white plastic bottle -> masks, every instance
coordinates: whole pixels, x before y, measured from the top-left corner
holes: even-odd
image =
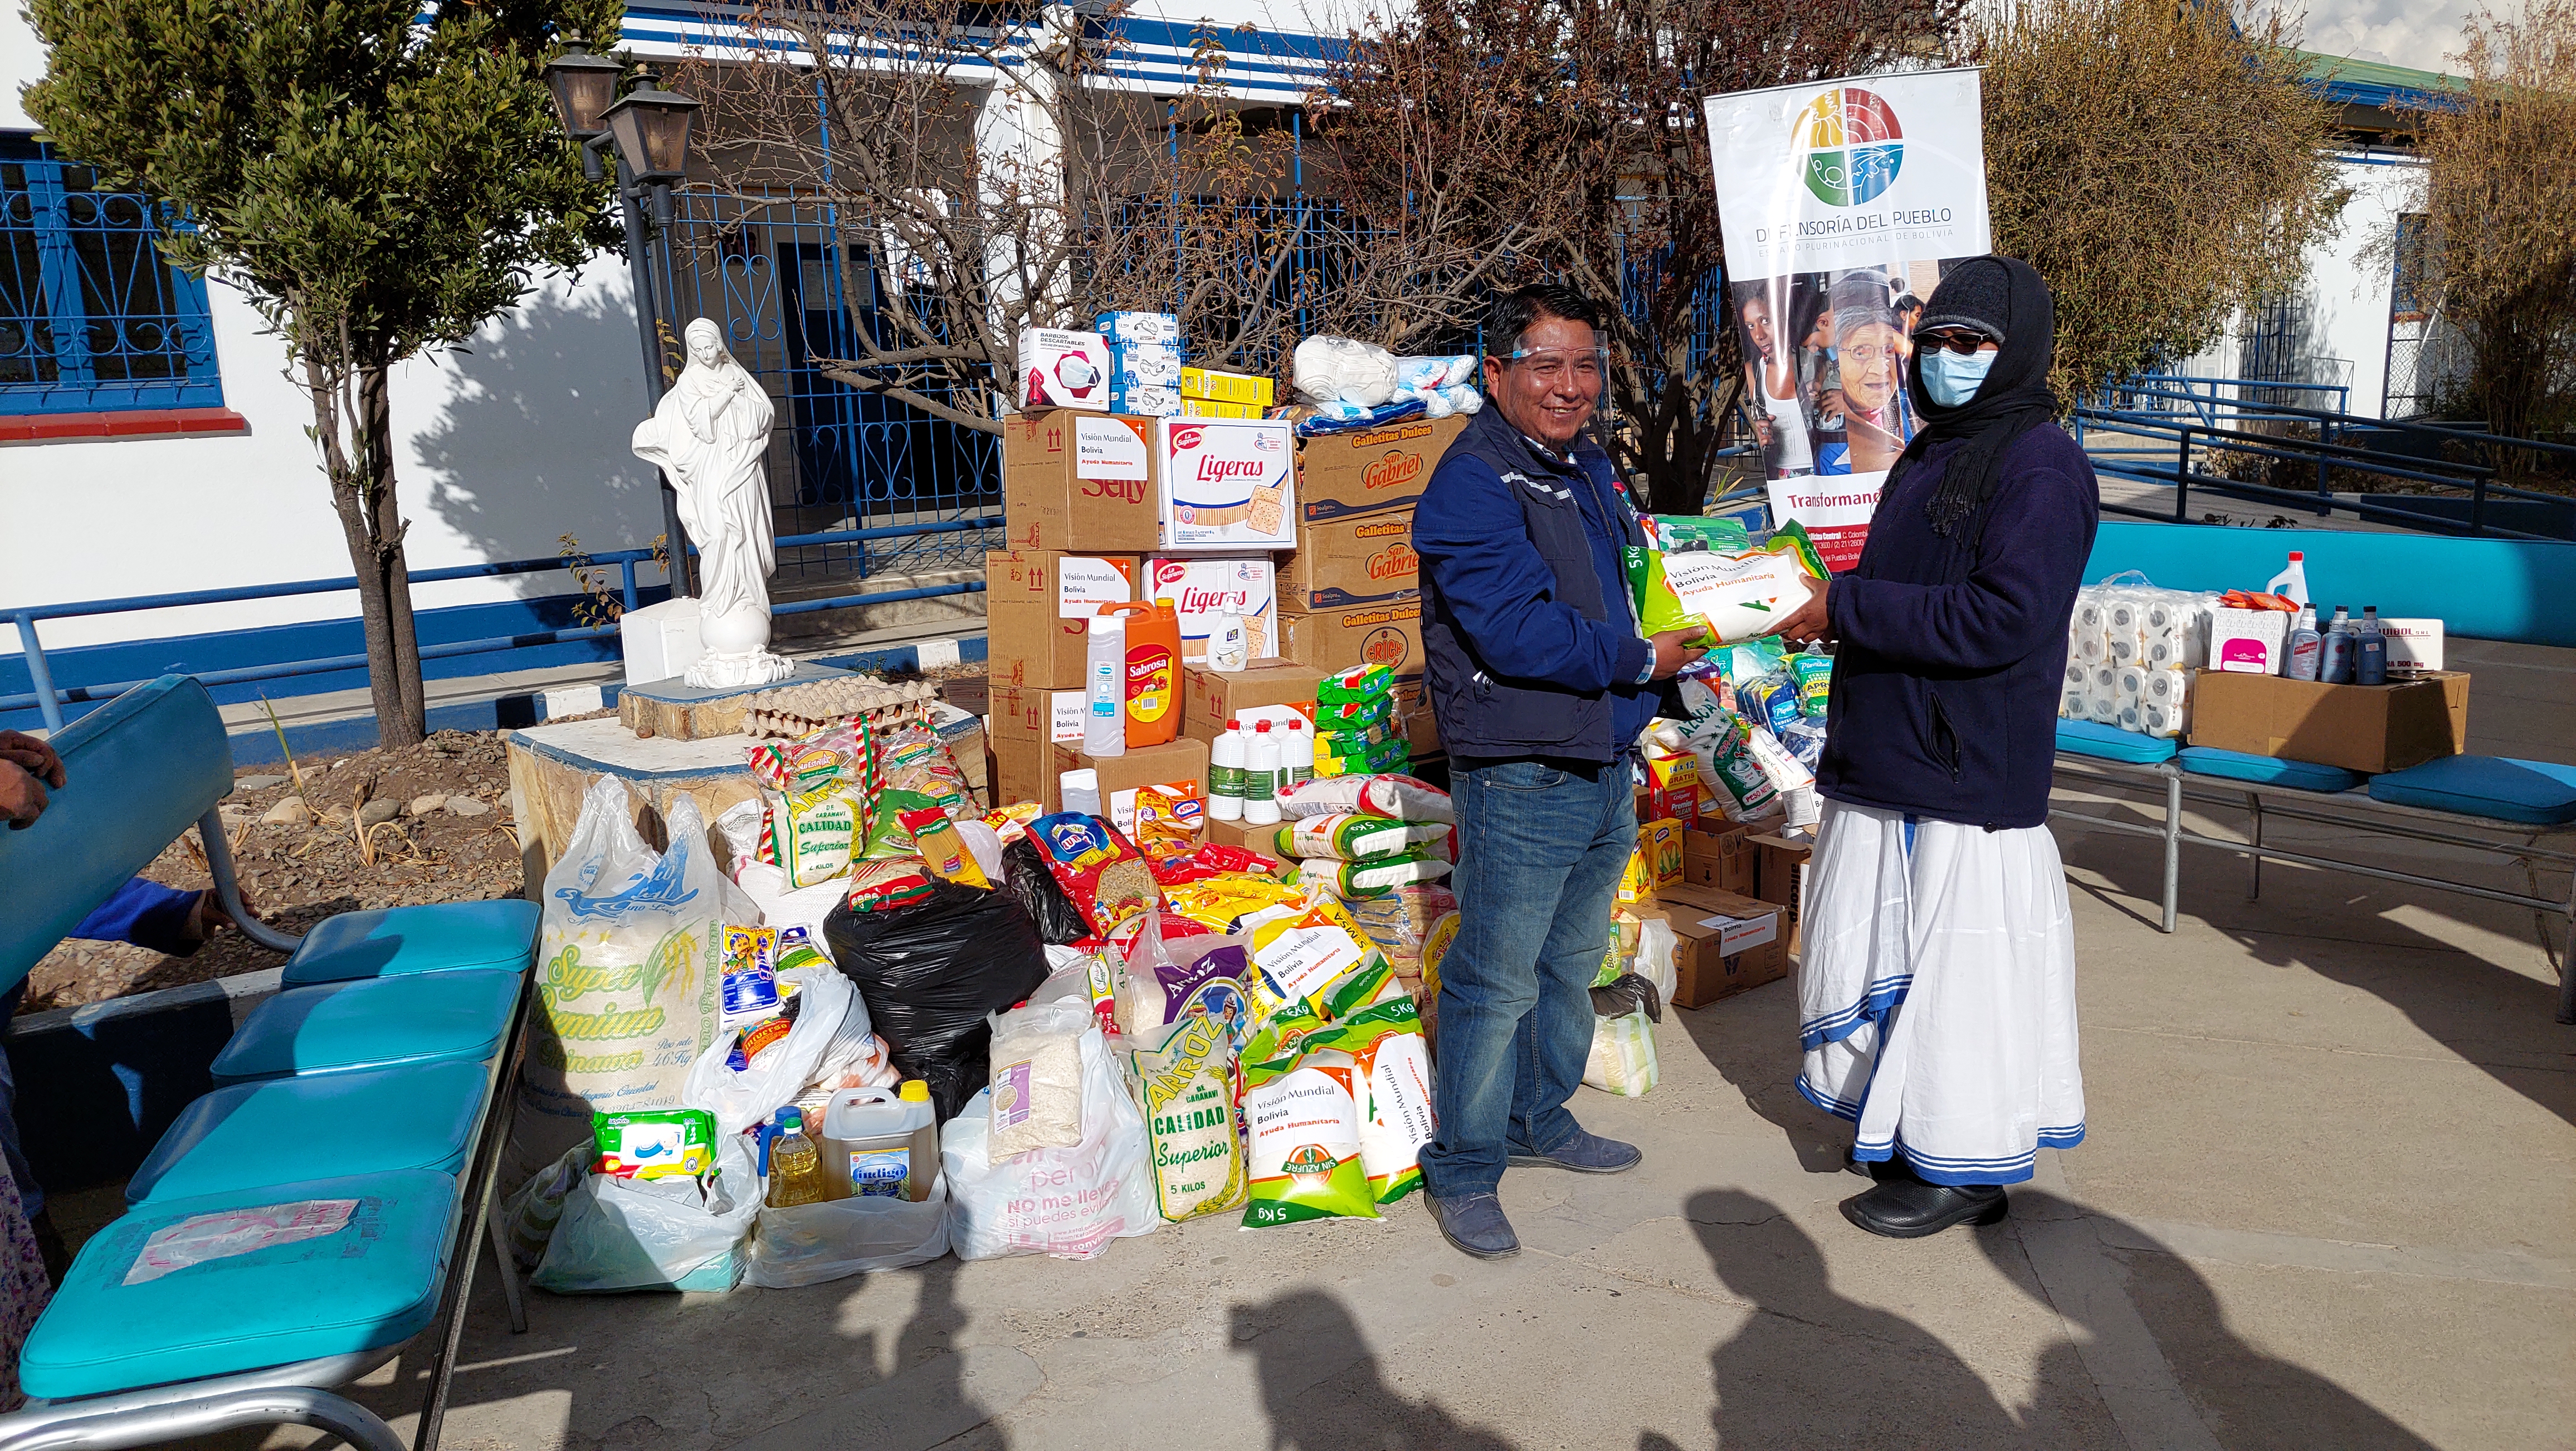
[[[2316,626],[2315,612],[2312,606],[2302,608],[2298,620],[2285,642],[2285,675],[2292,680],[2315,681],[2320,678],[2322,637]]]
[[[1275,824],[1282,819],[1276,796],[1281,770],[1280,737],[1272,733],[1272,722],[1263,720],[1258,722],[1248,746],[1244,783],[1243,822],[1253,825]]]
[[[1219,614],[1214,617],[1209,627],[1207,651],[1207,669],[1220,673],[1239,673],[1247,668],[1249,661],[1248,633],[1243,618],[1236,614]]]
[[[1125,752],[1126,714],[1124,707],[1125,628],[1123,616],[1101,615],[1090,619],[1086,643],[1085,679],[1084,752],[1093,757],[1118,757]]]
[[[2284,596],[2299,606],[2306,607],[2311,603],[2304,571],[2304,552],[2294,551],[2289,553],[2285,569],[2270,579],[2265,592]]]
[[[1286,723],[1287,735],[1282,744],[1282,772],[1280,784],[1282,789],[1296,783],[1312,780],[1314,776],[1315,739],[1302,720],[1291,720]]]
[[[1237,720],[1228,719],[1225,731],[1211,744],[1208,813],[1213,820],[1238,821],[1243,818],[1245,807],[1245,768],[1247,757],[1246,743]]]
[[[2356,642],[2347,607],[2337,606],[2322,639],[2319,680],[2331,684],[2354,684]]]
[[[926,1198],[939,1171],[934,1118],[926,1083],[912,1079],[899,1092],[876,1086],[835,1091],[823,1114],[819,1145],[832,1198],[871,1197],[897,1198],[917,1202]],[[934,1130],[925,1153],[923,1130]]]
[[[1105,815],[1098,786],[1098,773],[1095,769],[1082,768],[1063,772],[1060,776],[1060,805],[1063,812],[1099,816]]]
[[[2385,632],[2377,614],[2375,605],[2366,605],[2363,617],[2356,627],[2355,658],[2355,683],[2362,685],[2383,685],[2387,683],[2387,644]]]

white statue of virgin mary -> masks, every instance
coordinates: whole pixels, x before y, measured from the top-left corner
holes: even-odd
[[[632,452],[666,472],[676,491],[681,521],[700,554],[701,640],[706,653],[684,674],[688,685],[701,688],[753,686],[787,679],[794,663],[770,652],[771,614],[766,581],[775,570],[774,522],[763,461],[775,409],[758,383],[725,349],[718,324],[700,317],[685,328],[689,360],[654,412],[632,435]]]

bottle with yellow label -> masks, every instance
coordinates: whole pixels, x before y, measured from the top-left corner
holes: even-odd
[[[1125,615],[1125,673],[1126,745],[1130,750],[1170,742],[1179,735],[1182,676],[1180,624],[1171,601],[1134,602],[1101,606],[1101,613]]]

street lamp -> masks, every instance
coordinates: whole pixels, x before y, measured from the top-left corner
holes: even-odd
[[[667,268],[667,254],[656,260],[648,245],[648,214],[657,239],[666,241],[672,221],[671,184],[685,179],[691,133],[701,102],[660,88],[651,67],[640,68],[635,89],[620,100],[614,92],[624,68],[618,61],[591,55],[577,35],[567,36],[563,52],[543,70],[565,130],[582,148],[586,172],[595,179],[603,175],[602,153],[613,157],[641,343],[648,409],[657,407],[664,393],[663,361],[654,276]],[[672,597],[691,595],[687,540],[679,515],[677,493],[665,475],[660,480]]]

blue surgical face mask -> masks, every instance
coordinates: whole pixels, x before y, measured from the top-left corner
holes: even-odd
[[[1960,355],[1945,348],[1927,348],[1920,352],[1922,382],[1931,402],[1944,407],[1958,407],[1970,401],[1977,393],[1999,355],[1999,350]]]

